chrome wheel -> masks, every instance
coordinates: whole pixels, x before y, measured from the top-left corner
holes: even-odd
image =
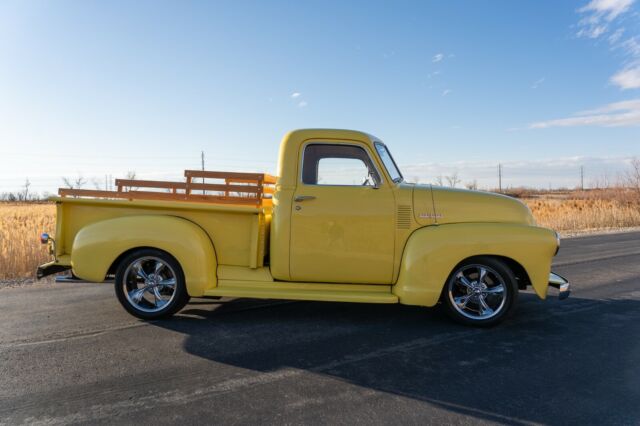
[[[453,275],[448,284],[448,297],[452,307],[461,315],[472,320],[487,320],[500,314],[505,307],[507,297],[505,279],[493,268],[480,264],[471,264],[460,267]]]
[[[158,257],[150,256],[139,258],[129,264],[124,273],[124,278],[122,281],[122,289],[127,301],[133,308],[146,313],[156,313],[161,311],[165,308],[172,302],[176,295],[176,274],[173,268],[164,260]]]

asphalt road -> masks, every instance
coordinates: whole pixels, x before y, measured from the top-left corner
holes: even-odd
[[[0,424],[114,423],[351,424],[470,424],[493,423],[526,424],[640,424],[640,232],[564,240],[554,270],[570,279],[574,294],[562,303],[553,297],[543,302],[530,293],[521,293],[517,314],[505,324],[488,330],[467,328],[453,324],[438,310],[402,306],[246,300],[194,301],[172,320],[145,324],[128,315],[117,303],[111,284],[40,284],[0,290]]]

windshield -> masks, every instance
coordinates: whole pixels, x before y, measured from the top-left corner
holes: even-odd
[[[377,152],[391,178],[395,183],[402,181],[403,179],[402,175],[397,167],[397,166],[386,146],[380,142],[376,142],[375,145]]]

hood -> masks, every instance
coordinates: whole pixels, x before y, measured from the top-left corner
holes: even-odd
[[[479,191],[475,191],[426,185],[415,185],[413,193],[414,214],[417,222],[423,225],[434,224],[473,222],[494,222],[515,223],[529,225],[536,225],[531,212],[525,204],[514,198],[499,194]]]

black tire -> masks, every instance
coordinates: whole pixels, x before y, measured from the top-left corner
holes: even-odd
[[[517,304],[518,292],[518,285],[515,275],[505,263],[493,257],[479,256],[467,260],[456,266],[448,278],[443,289],[441,300],[447,314],[457,322],[468,326],[487,327],[493,326],[503,321],[513,314]],[[460,273],[466,280],[461,279]],[[485,272],[482,276],[482,268]]]
[[[139,249],[129,254],[121,261],[116,270],[114,287],[117,298],[128,313],[145,320],[152,320],[170,317],[184,307],[188,302],[190,298],[187,292],[183,270],[175,258],[163,251],[155,249]],[[157,264],[164,265],[157,270]]]

